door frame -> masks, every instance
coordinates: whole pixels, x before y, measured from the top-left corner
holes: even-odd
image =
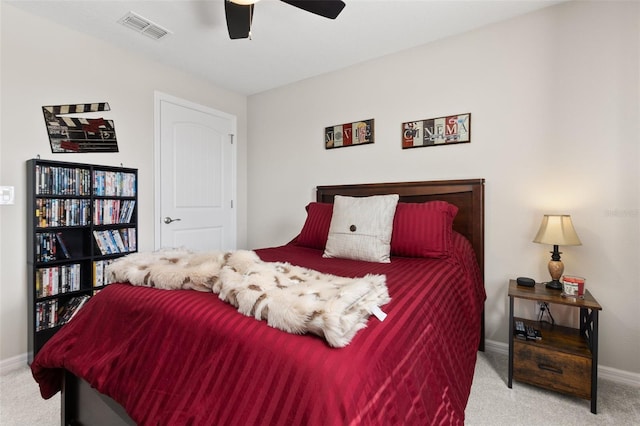
[[[232,122],[232,133],[231,188],[233,219],[233,223],[236,245],[237,247],[237,225],[238,221],[237,196],[237,145],[236,141],[237,129],[237,117],[231,114],[183,99],[158,91],[154,91],[154,180],[153,184],[154,188],[154,210],[153,214],[154,222],[154,250],[160,249],[161,229],[162,223],[161,200],[162,194],[159,182],[161,173],[160,167],[161,153],[161,101],[167,101],[182,106],[200,111],[204,113],[226,118]]]

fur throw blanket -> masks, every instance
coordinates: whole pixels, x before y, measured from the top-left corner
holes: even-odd
[[[345,347],[358,331],[365,327],[372,310],[390,301],[384,275],[369,274],[361,278],[344,278],[281,262],[263,262],[254,251],[210,252],[199,253],[181,249],[171,250],[162,250],[150,253],[133,253],[117,260],[109,266],[107,270],[112,281],[165,289],[189,289],[216,293],[222,300],[235,306],[242,314],[266,321],[271,326],[293,334],[312,333],[325,338],[331,347]]]

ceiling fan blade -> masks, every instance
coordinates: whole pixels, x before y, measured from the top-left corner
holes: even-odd
[[[312,13],[331,19],[335,19],[341,12],[345,6],[345,2],[338,0],[280,0],[286,3]]]
[[[237,39],[248,38],[250,31],[254,5],[241,5],[233,3],[227,0],[224,1],[225,6],[225,10],[228,32],[231,39]]]

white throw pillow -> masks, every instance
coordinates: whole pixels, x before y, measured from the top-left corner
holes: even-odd
[[[323,257],[344,258],[374,262],[390,263],[390,245],[394,216],[399,198],[398,194],[361,197],[335,196],[332,217],[330,225],[328,238]]]

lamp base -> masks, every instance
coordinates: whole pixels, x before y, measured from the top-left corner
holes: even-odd
[[[560,259],[560,253],[558,250],[558,246],[554,244],[554,250],[552,253],[552,258],[548,264],[548,270],[552,279],[546,285],[547,288],[555,290],[562,290],[564,285],[559,281],[564,271],[564,267],[563,263]]]
[[[546,283],[546,288],[557,290],[562,290],[563,288],[563,287],[562,283],[558,280],[553,280]]]

